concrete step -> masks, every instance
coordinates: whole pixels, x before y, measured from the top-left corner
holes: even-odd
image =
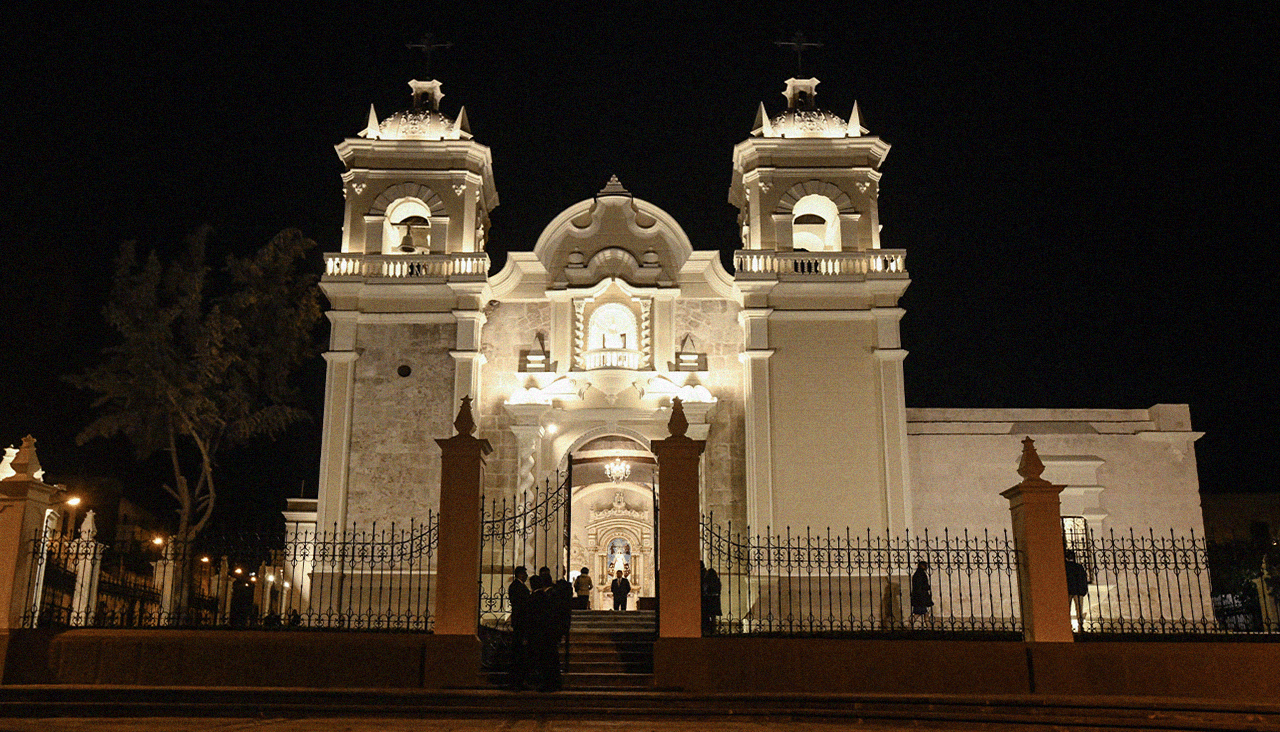
[[[0,686],[0,718],[25,717],[334,717],[454,717],[523,721],[540,714],[552,720],[595,721],[623,728],[622,720],[630,718],[638,729],[654,718],[699,720],[697,728],[714,729],[728,721],[750,717],[776,727],[785,719],[794,727],[807,721],[827,729],[838,719],[851,728],[864,723],[903,729],[1099,729],[1241,731],[1280,730],[1280,703],[1140,697],[1100,697],[1029,695],[718,693],[680,693],[636,686],[614,688],[585,685],[603,679],[581,678],[584,685],[552,694],[516,693],[490,688],[447,690],[401,689],[322,689],[96,686]],[[173,727],[152,722],[153,730]]]

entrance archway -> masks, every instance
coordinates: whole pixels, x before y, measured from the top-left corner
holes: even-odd
[[[612,608],[610,581],[620,570],[633,586],[627,604],[629,610],[656,608],[657,580],[657,496],[655,474],[656,460],[646,446],[630,436],[613,434],[594,437],[570,454],[573,466],[572,517],[570,533],[570,566],[573,579],[585,566],[594,582],[589,608],[599,610]]]

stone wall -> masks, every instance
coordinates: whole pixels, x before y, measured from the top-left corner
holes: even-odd
[[[356,362],[350,451],[351,457],[347,503],[347,523],[367,527],[376,520],[380,525],[424,518],[428,511],[438,511],[440,478],[440,451],[434,440],[452,435],[454,362],[448,352],[456,345],[456,326],[452,324],[361,324],[357,337],[357,349],[362,353]],[[409,376],[399,376],[400,366],[409,366]]]
[[[494,450],[488,457],[486,464],[485,489],[486,496],[499,498],[514,495],[518,462],[516,439],[510,428],[513,422],[502,405],[514,390],[528,385],[523,380],[529,376],[519,373],[520,351],[537,349],[536,333],[545,333],[549,343],[551,324],[551,305],[547,302],[504,302],[490,312],[482,331],[481,348],[486,360],[481,369],[481,395],[476,416],[479,427],[478,436],[489,440]]]
[[[714,513],[717,523],[723,524],[731,519],[736,527],[745,525],[745,433],[742,397],[742,367],[739,357],[742,351],[743,333],[738,321],[739,307],[733,302],[722,300],[694,300],[682,299],[675,302],[673,332],[678,344],[686,332],[693,336],[693,350],[707,353],[708,373],[702,384],[720,401],[710,416],[711,422],[704,458],[702,510]]]

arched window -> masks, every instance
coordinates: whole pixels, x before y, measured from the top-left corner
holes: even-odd
[[[835,203],[828,197],[816,194],[810,194],[798,199],[792,210],[792,249],[820,252],[825,251],[840,251],[841,245],[839,212]]]
[[[600,306],[590,316],[588,330],[588,350],[615,349],[638,350],[639,346],[637,318],[627,306],[617,303],[609,303]]]
[[[401,253],[426,253],[430,251],[430,209],[421,201],[416,198],[402,198],[388,206],[385,214],[382,252],[386,254]]]

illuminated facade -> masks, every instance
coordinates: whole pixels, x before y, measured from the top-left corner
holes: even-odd
[[[439,82],[412,82],[414,107],[382,120],[371,110],[367,129],[339,144],[346,206],[341,252],[327,255],[322,287],[331,304],[323,452],[317,506],[290,517],[325,526],[403,521],[437,507],[440,455],[433,439],[447,436],[461,397],[473,396],[480,435],[495,445],[485,473],[489,497],[518,496],[574,460],[573,568],[611,569],[623,549],[646,596],[653,543],[651,440],[665,437],[671,398],[681,396],[694,438],[706,439],[701,486],[704,512],[752,529],[845,526],[883,531],[1007,526],[1007,506],[997,493],[1011,484],[1023,434],[1036,437],[1051,480],[1065,484],[1064,512],[1085,517],[1093,525],[1200,526],[1192,432],[1184,405],[1137,410],[915,410],[905,407],[899,300],[909,284],[905,251],[882,248],[877,199],[888,144],[862,127],[856,105],[848,119],[816,106],[816,79],[789,79],[786,109],[772,115],[761,104],[754,128],[733,150],[729,200],[738,208],[741,239],[732,274],[722,266],[716,241],[695,249],[676,220],[611,179],[601,191],[552,218],[530,251],[511,252],[503,269],[491,277],[485,247],[490,213],[498,204],[489,149],[470,137],[464,110],[454,118],[441,112]],[[630,465],[623,481],[604,470],[619,459]]]

